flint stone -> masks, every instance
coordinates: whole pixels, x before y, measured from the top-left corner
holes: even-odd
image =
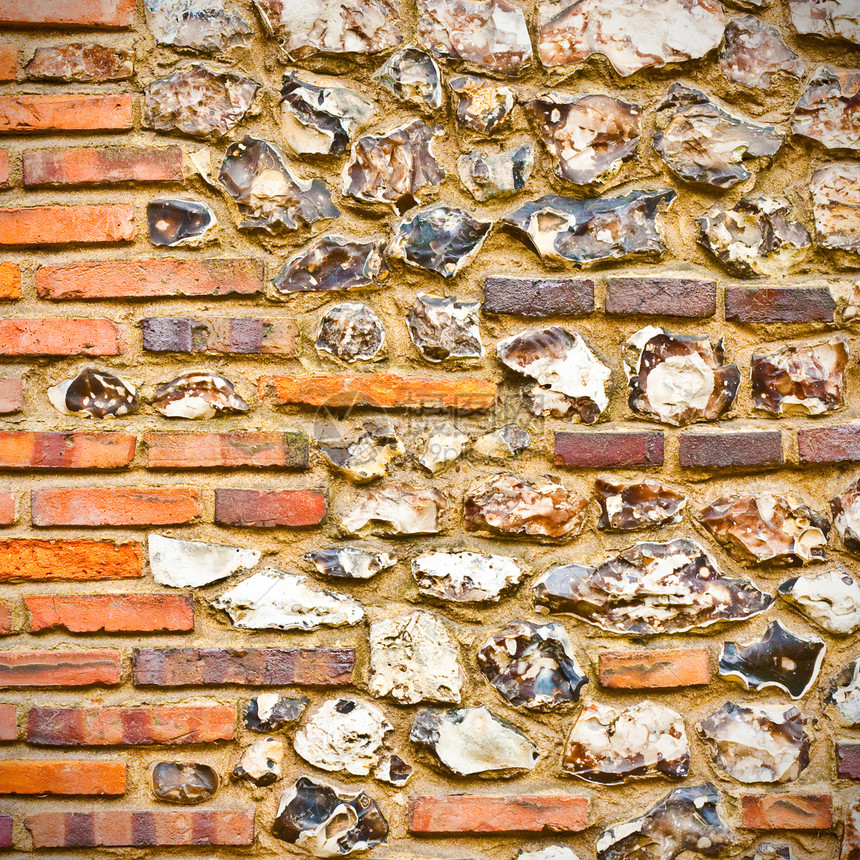
[[[315,551],[305,555],[305,559],[312,563],[319,573],[332,578],[363,580],[370,579],[382,571],[393,567],[397,561],[396,557],[384,552],[371,552],[352,547],[341,547]]]
[[[338,437],[329,439],[324,436],[317,439],[319,450],[330,464],[342,472],[352,481],[358,483],[366,483],[388,475],[389,464],[405,452],[404,445],[390,426],[371,428],[352,441]]]
[[[406,762],[399,755],[393,754],[386,758],[374,772],[374,777],[379,780],[387,783],[396,787],[401,787],[405,786],[412,776],[414,772],[414,768]]]
[[[176,48],[185,48],[195,52],[208,54],[236,47],[246,47],[251,43],[252,29],[240,14],[226,10],[223,0],[145,0],[144,7],[148,26],[158,44]]]
[[[422,452],[418,459],[419,464],[431,473],[436,474],[458,459],[465,450],[470,440],[468,436],[460,431],[452,422],[445,422],[434,427],[428,435]]]
[[[827,164],[813,173],[811,184],[812,201],[817,245],[823,248],[856,254],[860,253],[860,163],[841,161]]]
[[[754,854],[748,855],[742,860],[796,860],[794,853],[791,847],[786,844],[766,843],[762,843],[757,846]]]
[[[473,440],[472,451],[479,457],[493,461],[506,461],[520,454],[531,446],[531,436],[527,431],[514,424],[508,424],[494,431],[482,435]]]
[[[262,554],[259,550],[195,541],[176,539],[150,533],[148,538],[149,562],[153,577],[159,584],[174,587],[201,587],[228,577],[239,570],[252,568],[260,561]]]
[[[720,52],[720,66],[727,79],[746,87],[765,90],[770,89],[773,75],[780,72],[799,78],[805,73],[805,63],[785,44],[778,29],[763,23],[754,14],[732,19],[726,26],[723,45]]]
[[[598,478],[595,482],[595,494],[601,508],[601,516],[598,523],[598,528],[621,531],[649,529],[679,522],[682,518],[687,500],[685,496],[656,480],[648,479],[632,484],[614,484]]]
[[[534,164],[533,149],[529,144],[494,154],[483,151],[471,151],[458,157],[458,174],[463,184],[475,200],[482,202],[514,196],[523,190],[531,175]]]
[[[325,235],[316,240],[306,249],[288,260],[274,280],[275,287],[280,293],[319,292],[382,287],[390,277],[390,270],[383,255],[384,240],[355,240],[336,235]]]
[[[158,800],[183,805],[192,805],[206,801],[212,798],[219,788],[220,778],[217,771],[209,765],[200,763],[159,761],[153,764],[149,772],[149,780],[154,795]]]
[[[827,632],[837,635],[848,635],[860,629],[860,585],[841,565],[812,577],[796,577],[783,582],[778,589],[778,595]]]
[[[60,81],[67,82],[99,82],[128,79],[134,74],[134,53],[127,49],[96,44],[75,42],[68,44],[37,48],[32,59],[24,69],[28,80]]]
[[[276,693],[261,693],[248,702],[242,712],[243,722],[246,728],[252,731],[266,733],[277,731],[297,722],[305,710],[310,701],[307,697],[293,698],[285,698]]]
[[[498,602],[502,595],[520,583],[525,574],[523,565],[516,559],[506,556],[483,554],[465,551],[461,552],[430,551],[420,554],[411,560],[412,574],[422,595],[452,602],[469,603]]]
[[[440,68],[431,55],[413,47],[406,47],[398,51],[390,57],[374,77],[380,84],[394,94],[398,100],[432,113],[439,110],[442,104],[442,77]]]
[[[854,727],[860,726],[860,660],[855,660],[848,663],[836,677],[832,680],[826,702],[836,708],[842,721],[848,725]]]
[[[665,543],[639,543],[596,568],[573,564],[550,568],[533,586],[536,603],[554,612],[569,613],[606,631],[619,634],[652,635],[679,633],[719,623],[744,620],[765,611],[774,602],[770,596],[762,592],[749,580],[726,577],[697,543],[686,539],[678,539]]]
[[[160,414],[170,418],[209,419],[218,414],[241,414],[249,411],[250,407],[236,392],[231,382],[221,375],[204,371],[193,371],[181,375],[157,388],[150,400],[151,405]]]
[[[792,121],[792,133],[811,139],[829,149],[860,150],[860,134],[857,129],[860,124],[860,72],[823,65],[816,70],[796,106]]]
[[[860,480],[853,483],[840,494],[829,502],[834,524],[839,535],[848,550],[856,554],[860,554]]]
[[[521,848],[518,852],[517,860],[580,860],[579,856],[571,849],[566,846],[552,845],[537,850],[529,851]]]
[[[377,357],[385,346],[385,326],[369,306],[355,302],[347,302],[331,307],[322,317],[316,342],[316,348],[348,363],[352,363],[357,360],[370,361]]]
[[[358,534],[364,531],[385,535],[437,534],[441,527],[439,520],[440,513],[447,507],[448,501],[444,495],[435,489],[416,489],[409,485],[400,483],[391,483],[366,492],[355,507],[341,518],[341,526],[349,534]]]
[[[515,91],[511,88],[485,78],[469,75],[450,79],[448,85],[456,96],[455,118],[458,123],[471,131],[484,135],[491,135],[503,126],[507,124],[517,100]]]
[[[233,771],[233,779],[243,780],[259,787],[268,786],[279,780],[282,775],[281,768],[284,752],[284,744],[282,740],[270,737],[266,737],[255,741],[244,750],[240,759]]]
[[[426,360],[436,363],[449,359],[474,359],[483,357],[484,351],[479,328],[479,302],[460,301],[452,296],[443,297],[419,293],[407,315],[407,324],[412,341]]]
[[[162,199],[156,199],[147,203],[147,219],[150,243],[160,247],[198,247],[214,238],[212,234],[217,226],[217,219],[214,211],[207,204],[197,201]]]
[[[789,0],[788,4],[791,15],[791,21],[794,28],[798,33],[815,35],[825,39],[841,39],[860,44],[860,12],[852,0]]]
[[[49,402],[61,413],[78,417],[100,419],[110,417],[119,417],[137,412],[140,405],[135,386],[112,373],[94,368],[85,368],[75,376],[48,388],[47,395]]]

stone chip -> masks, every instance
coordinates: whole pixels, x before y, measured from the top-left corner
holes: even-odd
[[[422,595],[446,601],[461,603],[482,603],[497,602],[502,595],[519,584],[525,574],[524,565],[516,559],[508,556],[484,554],[466,551],[455,552],[429,551],[415,556],[411,562],[412,574]]]
[[[824,630],[835,635],[849,635],[860,629],[860,584],[841,565],[813,576],[797,577],[785,581],[778,588],[778,595]]]
[[[778,29],[762,22],[754,14],[731,19],[725,29],[723,45],[720,52],[720,65],[723,73],[729,81],[751,88],[766,90],[771,87],[773,76],[780,72],[798,78],[804,75],[806,65],[785,43]]]
[[[860,133],[857,128],[860,123],[860,71],[838,68],[825,65],[817,68],[799,100],[792,118],[792,134],[808,138],[829,149],[860,150]]]

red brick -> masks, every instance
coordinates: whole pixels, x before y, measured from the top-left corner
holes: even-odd
[[[0,687],[66,687],[96,685],[115,685],[121,683],[121,653],[116,650],[105,649],[85,651],[0,651]]]
[[[10,491],[0,491],[0,526],[14,524],[16,520],[16,503],[15,494]],[[2,561],[0,561],[0,567],[2,567]]]
[[[128,434],[111,432],[97,433],[11,431],[0,431],[0,468],[15,469],[112,469],[127,467],[134,458],[137,437]]]
[[[12,610],[10,604],[5,601],[0,601],[0,636],[6,636],[15,632],[13,623]]]
[[[492,381],[451,375],[446,377],[404,377],[387,373],[380,374],[296,376],[262,376],[259,381],[260,398],[273,405],[295,405],[313,408],[340,409],[350,407],[362,407],[396,409],[443,409],[486,410],[494,408],[497,387]]]
[[[745,794],[741,796],[742,808],[742,826],[751,829],[780,830],[826,830],[833,826],[832,805],[832,796],[827,794],[770,793],[768,794]]]
[[[294,357],[297,353],[298,329],[295,320],[288,318],[252,318],[248,317],[232,318],[223,317],[206,319],[190,318],[160,317],[143,319],[142,324],[144,350],[156,352],[251,354],[270,354]]]
[[[24,759],[22,760],[0,760],[0,794],[11,795],[50,795],[117,796],[125,793],[126,765],[120,761],[44,761]]]
[[[832,322],[836,305],[828,287],[736,286],[726,286],[725,299],[726,320],[746,323],[796,323],[820,321]]]
[[[554,833],[576,832],[586,829],[589,800],[585,797],[566,794],[560,795],[507,796],[459,795],[438,797],[418,796],[410,802],[410,832],[420,834],[453,834],[520,833],[550,831]]]
[[[710,679],[709,653],[706,648],[690,649],[646,649],[628,652],[601,652],[598,657],[598,676],[601,687],[617,689],[667,689],[708,684]]]
[[[191,522],[203,513],[198,490],[188,487],[172,487],[57,488],[31,491],[32,523],[38,526],[138,526],[179,524]]]
[[[844,424],[832,426],[802,428],[798,430],[798,446],[800,462],[806,463],[855,462],[860,460],[860,424]]]
[[[276,490],[270,491],[231,489],[216,489],[215,494],[215,522],[224,525],[259,527],[269,528],[285,526],[292,527],[303,527],[317,525],[325,518],[327,506],[324,490]]]
[[[16,45],[11,43],[0,43],[0,82],[8,82],[15,81],[18,73],[18,51]],[[2,18],[2,11],[0,11],[0,18]]]
[[[73,746],[130,746],[159,744],[178,745],[209,743],[233,740],[235,735],[236,713],[232,706],[220,705],[179,705],[101,708],[31,708],[28,715],[27,741],[31,744],[62,747]]]
[[[141,545],[136,542],[116,543],[109,541],[87,540],[39,540],[16,538],[0,540],[0,581],[18,580],[41,581],[64,580],[100,580],[138,578],[143,576],[143,555]]]
[[[53,594],[25,596],[24,601],[30,616],[31,631],[36,632],[59,627],[74,633],[115,632],[181,632],[194,630],[194,613],[193,598],[189,595],[159,594],[108,594],[70,595]]]
[[[840,778],[860,779],[860,743],[852,742],[836,742],[837,771]]]
[[[0,133],[21,133],[71,131],[119,131],[131,129],[133,101],[131,94],[97,95],[78,95],[74,94],[46,95],[15,94],[0,96]]]
[[[13,820],[11,816],[7,815],[0,815],[0,848],[12,847],[12,826]]]
[[[679,438],[679,462],[683,468],[704,468],[702,469],[769,467],[782,465],[784,461],[781,432],[777,431],[725,432],[709,433],[701,432],[683,433]]]
[[[309,442],[306,434],[293,432],[252,432],[237,431],[229,433],[183,433],[151,432],[144,434],[149,468],[168,468],[172,469],[193,468],[248,467],[275,467],[301,470],[308,467]]]
[[[8,377],[6,378],[0,378],[0,414],[10,414],[22,411],[24,407],[23,386],[23,381],[21,377]]]
[[[662,431],[609,431],[581,430],[583,431],[555,432],[555,464],[587,468],[601,468],[661,465],[664,461],[664,435]]]
[[[168,259],[133,261],[99,261],[39,267],[36,276],[36,290],[40,298],[97,300],[112,298],[134,298],[247,295],[260,294],[264,287],[264,272],[262,260],[239,258],[235,259],[181,260]]]
[[[594,281],[590,279],[546,278],[539,277],[529,278],[499,276],[487,278],[485,282],[483,308],[486,313],[499,314],[512,314],[528,317],[567,316],[580,316],[594,312]]]
[[[131,182],[138,183],[184,182],[182,149],[177,146],[158,147],[154,146],[137,147],[98,147],[28,150],[22,153],[23,179],[26,187],[80,185],[99,185]]]
[[[690,318],[704,318],[713,316],[716,312],[716,285],[715,281],[681,278],[641,277],[607,278],[606,285],[605,312],[609,315],[671,316]]]
[[[163,687],[227,685],[268,686],[294,685],[337,686],[351,683],[356,653],[350,648],[245,648],[238,650],[211,648],[165,648],[161,649],[133,649],[133,677],[135,685]]]
[[[20,267],[16,264],[8,262],[2,262],[0,265],[0,300],[11,300],[21,298],[22,294],[22,287]]]
[[[107,244],[133,241],[135,235],[134,216],[134,206],[122,204],[118,205],[90,205],[0,208],[0,245],[15,246],[37,246],[67,244]]]
[[[25,69],[26,76],[31,80],[48,81],[62,83],[73,81],[86,83],[122,80],[130,78],[134,71],[134,59],[132,51],[91,42],[73,42],[59,45],[38,47]]]
[[[5,189],[10,187],[10,159],[8,150],[0,149],[0,189]]]
[[[104,319],[91,319],[41,318],[37,319],[0,319],[0,355],[10,356],[89,355],[95,356],[123,354],[127,349],[119,327],[112,321]]]
[[[0,741],[13,741],[17,740],[18,731],[17,724],[17,708],[15,704],[0,704]]]
[[[199,846],[216,845],[228,846],[251,845],[254,839],[254,812],[217,810],[146,811],[103,810],[95,812],[44,812],[31,815],[25,819],[24,825],[32,834],[34,848],[89,847]]]
[[[134,20],[135,0],[4,0],[0,7],[0,24],[11,25],[79,26],[84,27],[127,28],[131,26]]]

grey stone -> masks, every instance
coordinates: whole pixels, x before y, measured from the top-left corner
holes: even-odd
[[[249,45],[252,35],[251,27],[241,15],[225,8],[223,0],[145,0],[144,7],[148,26],[157,42],[170,47],[187,49],[201,53],[211,53],[237,47],[245,47]]]
[[[358,360],[369,361],[378,357],[385,344],[385,328],[383,323],[370,307],[364,304],[355,302],[345,302],[329,308],[321,319],[315,348],[348,363],[352,363]]]
[[[437,534],[441,527],[439,520],[441,512],[447,507],[448,499],[436,489],[415,489],[411,485],[400,483],[389,483],[365,492],[354,507],[341,518],[341,525],[346,534],[359,534],[365,532],[387,535]]]
[[[208,419],[220,414],[241,414],[249,411],[250,407],[236,392],[231,382],[219,374],[206,371],[191,371],[157,387],[149,402],[157,412],[168,418]]]
[[[149,771],[149,781],[154,795],[158,800],[183,805],[192,805],[207,801],[214,796],[220,785],[220,778],[217,771],[212,767],[203,763],[159,761],[153,764]]]
[[[834,524],[839,535],[848,550],[856,554],[860,554],[860,480],[854,482],[841,493],[830,501],[830,505]]]
[[[316,239],[312,244],[286,262],[274,280],[275,289],[284,294],[306,292],[345,291],[355,289],[376,289],[386,284],[390,276],[390,271],[383,254],[385,241],[352,239],[330,234]]]
[[[824,39],[841,39],[860,44],[860,11],[852,0],[789,0],[789,7],[792,25],[798,33],[818,36]]]
[[[502,595],[518,585],[525,574],[523,564],[516,559],[507,556],[484,554],[467,551],[454,552],[430,551],[419,554],[411,560],[412,574],[422,595],[436,599],[458,603],[481,603],[498,602]]]
[[[810,184],[817,245],[823,248],[849,253],[856,262],[856,256],[860,251],[860,163],[843,161],[829,163],[814,171]]]
[[[337,579],[349,579],[364,580],[372,578],[382,571],[389,569],[396,564],[398,558],[386,552],[372,552],[353,547],[339,547],[314,551],[305,555],[305,559],[312,563],[318,572],[325,576]]]
[[[414,772],[414,768],[406,762],[399,755],[393,754],[384,759],[384,760],[374,772],[374,777],[379,780],[399,788],[405,786],[411,778]]]
[[[397,99],[425,111],[432,113],[438,111],[442,105],[442,75],[438,65],[431,55],[413,47],[405,47],[393,54],[379,70],[374,77],[380,84],[394,94]]]
[[[529,448],[531,443],[531,436],[527,431],[514,424],[508,424],[498,429],[482,435],[475,439],[472,446],[472,450],[478,457],[492,461],[503,462],[511,459]]]
[[[100,419],[110,417],[119,417],[137,412],[140,405],[135,386],[118,376],[95,368],[85,368],[76,375],[48,388],[47,395],[49,402],[61,413],[78,417]]]
[[[766,90],[771,87],[773,76],[781,72],[799,79],[805,72],[805,63],[785,44],[778,29],[763,23],[754,14],[732,19],[726,26],[723,45],[720,52],[721,69],[728,80],[746,87]]]
[[[253,568],[260,560],[263,554],[258,550],[233,546],[172,538],[151,533],[148,538],[149,562],[154,580],[160,584],[175,587],[201,587],[228,577],[239,570]]]
[[[684,495],[653,479],[647,479],[631,484],[614,484],[599,478],[595,483],[595,494],[601,509],[601,516],[597,526],[602,529],[624,531],[648,529],[676,523],[681,521],[687,500]]]
[[[452,296],[437,296],[419,293],[407,315],[407,324],[411,340],[425,359],[435,364],[450,359],[475,359],[483,357],[484,351],[479,328],[479,314],[480,306],[479,302],[461,301]]]
[[[778,588],[779,595],[822,629],[834,635],[849,635],[860,629],[860,585],[841,565],[811,577],[795,577],[785,581]]]
[[[266,733],[278,731],[297,722],[307,707],[310,701],[307,697],[293,698],[285,698],[276,693],[261,693],[247,702],[242,712],[243,723],[247,729],[257,732]]]
[[[469,437],[450,422],[444,422],[433,427],[427,435],[423,450],[418,459],[419,464],[433,475],[440,472],[459,458],[465,450],[469,442]]]
[[[217,226],[217,219],[214,211],[205,202],[158,198],[147,203],[147,220],[150,243],[159,247],[198,247],[214,239],[214,231]]]
[[[472,75],[450,78],[448,85],[456,96],[455,113],[455,120],[465,128],[482,135],[491,135],[508,124],[517,99],[515,91],[509,87],[488,79]]]
[[[848,663],[832,681],[828,692],[827,703],[835,708],[841,721],[847,725],[854,727],[860,726],[860,660],[855,660]]]
[[[376,426],[366,430],[354,439],[343,438],[336,429],[329,433],[324,432],[329,428],[323,428],[318,435],[317,444],[320,451],[328,462],[355,483],[366,483],[388,475],[390,464],[406,452],[403,444],[391,426]]]
[[[825,65],[817,68],[797,104],[792,121],[792,134],[808,138],[829,149],[860,150],[860,133],[857,128],[860,123],[860,70],[844,69]]]
[[[480,202],[511,197],[523,190],[531,175],[534,164],[533,148],[529,145],[524,145],[517,148],[492,154],[484,151],[471,151],[458,157],[458,173],[463,184],[474,198]]]
[[[255,741],[246,747],[232,773],[234,779],[245,781],[259,787],[271,785],[282,777],[282,763],[284,752],[284,744],[282,740],[270,737],[266,737]]]

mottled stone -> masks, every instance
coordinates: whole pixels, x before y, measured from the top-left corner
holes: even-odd
[[[384,759],[374,772],[374,777],[379,780],[399,788],[406,785],[414,773],[414,768],[406,762],[399,755],[393,754]]]
[[[609,632],[622,634],[651,635],[678,633],[723,622],[741,621],[765,611],[773,602],[773,598],[761,591],[748,579],[726,577],[697,543],[686,539],[678,539],[665,543],[639,543],[595,568],[574,564],[550,568],[533,586],[536,602],[554,612],[568,613]]]
[[[810,185],[816,237],[816,244],[822,248],[846,252],[855,255],[860,253],[860,163],[843,161],[829,163],[814,171]]]
[[[758,690],[769,687],[775,687],[787,693],[794,699],[799,699],[807,693],[816,680],[825,652],[825,643],[816,637],[804,637],[795,635],[782,626],[779,621],[774,621],[768,627],[762,638],[741,646],[733,642],[724,642],[719,659],[719,675],[738,679],[746,689]]]
[[[192,805],[206,801],[212,798],[219,788],[220,778],[217,771],[206,763],[159,761],[152,765],[149,771],[150,786],[156,799],[167,802],[184,805]]]
[[[778,587],[778,594],[821,628],[830,633],[838,635],[848,635],[860,629],[860,585],[841,565],[811,577],[796,577],[785,581]]]
[[[150,201],[147,205],[147,221],[150,242],[155,246],[164,247],[185,246],[195,248],[214,239],[214,231],[217,226],[217,218],[210,206],[203,202],[162,198]]]
[[[228,577],[239,570],[252,568],[260,561],[262,554],[259,550],[226,545],[171,538],[151,533],[148,538],[149,562],[154,580],[160,584],[173,587],[201,587]]]
[[[419,464],[432,474],[438,473],[454,462],[462,455],[469,443],[469,437],[463,433],[451,422],[444,422],[433,427],[427,435],[424,447],[418,459]]]
[[[766,90],[771,87],[773,75],[781,72],[799,79],[805,72],[805,63],[785,44],[778,29],[762,22],[754,14],[731,19],[726,27],[720,55],[720,65],[723,73],[729,81],[751,88]]]
[[[448,85],[456,96],[455,118],[458,123],[468,129],[479,134],[490,135],[507,124],[517,100],[514,90],[495,81],[472,75],[450,78]]]
[[[831,682],[827,698],[827,703],[836,709],[842,721],[848,725],[854,727],[860,726],[860,660],[855,660],[848,663]]]
[[[245,748],[232,773],[233,779],[242,780],[258,787],[268,786],[279,780],[282,775],[282,763],[284,752],[284,742],[280,739],[265,737],[255,741]]]
[[[268,733],[278,731],[297,722],[302,715],[309,703],[309,699],[305,697],[297,698],[285,698],[276,693],[261,693],[249,701],[243,709],[242,714],[243,722],[246,728],[252,731],[263,733]]]
[[[846,808],[842,839],[840,860],[858,860],[860,856],[860,800],[855,800]]]
[[[336,429],[332,427],[330,433],[324,432],[329,429],[324,427],[317,439],[318,448],[328,462],[355,483],[366,483],[388,475],[390,464],[406,452],[403,443],[391,426],[376,426],[366,430],[355,439],[342,438]]]
[[[526,621],[514,621],[489,637],[477,650],[477,663],[484,676],[511,705],[537,711],[551,710],[579,700],[581,689],[589,680],[577,660],[569,637],[563,626],[557,623],[538,624]]]
[[[395,95],[398,100],[431,113],[438,111],[442,104],[442,76],[440,68],[431,55],[422,50],[411,47],[401,49],[391,56],[375,75],[374,79]]]
[[[839,535],[848,550],[856,554],[860,554],[860,480],[857,480],[829,502],[834,524]]]
[[[457,552],[429,551],[414,557],[411,562],[411,571],[422,595],[436,599],[458,603],[481,603],[498,602],[502,595],[518,585],[526,573],[523,564],[515,558],[464,551]]]
[[[395,565],[397,561],[396,557],[386,552],[372,552],[353,547],[339,547],[314,551],[305,555],[305,559],[313,564],[317,571],[325,576],[337,579],[367,580]]]
[[[648,479],[633,484],[614,484],[599,478],[595,483],[595,494],[601,509],[601,516],[597,527],[604,529],[623,531],[649,529],[679,522],[682,518],[687,500],[685,496],[656,480]]]
[[[758,845],[753,854],[746,855],[742,860],[796,860],[793,850],[789,845],[785,844],[767,843],[763,842]]]
[[[479,320],[479,302],[460,301],[451,295],[443,297],[419,293],[407,315],[407,323],[411,339],[424,358],[435,363],[450,359],[474,359],[484,357],[484,348],[480,338]]]
[[[673,173],[683,180],[707,184],[724,189],[730,188],[752,177],[750,161],[772,157],[780,149],[785,135],[773,127],[730,114],[704,93],[681,83],[675,83],[670,87],[667,97],[657,109],[657,129],[653,137],[653,147]]]
[[[349,534],[368,532],[384,535],[436,534],[441,528],[439,520],[440,514],[447,506],[448,502],[445,496],[436,489],[416,489],[409,485],[400,483],[392,483],[365,492],[356,505],[342,517],[341,526]]]
[[[516,148],[495,153],[489,153],[485,151],[471,151],[458,157],[458,174],[463,184],[475,200],[481,202],[512,197],[523,190],[531,175],[534,164],[533,148],[527,144]]]
[[[249,411],[250,407],[236,392],[231,382],[221,375],[206,371],[191,371],[159,386],[149,401],[155,410],[166,417],[175,418],[207,419],[219,414],[241,414]]]
[[[279,292],[286,294],[301,292],[318,292],[382,287],[390,277],[390,270],[383,255],[384,242],[379,240],[358,240],[330,234],[320,237],[307,248],[287,261],[273,281],[274,285]]]
[[[25,71],[28,79],[35,80],[73,82],[98,82],[129,79],[134,73],[134,56],[132,51],[125,48],[89,43],[76,42],[67,44],[37,48]]]
[[[531,443],[531,436],[527,431],[514,424],[508,424],[498,429],[480,436],[475,439],[472,445],[472,452],[480,458],[498,462],[510,460],[529,448]]]
[[[383,323],[370,307],[364,304],[355,302],[345,302],[329,308],[321,319],[315,348],[348,363],[352,363],[358,360],[367,361],[375,359],[383,349],[385,344],[385,328]]]
[[[570,848],[566,846],[556,845],[552,845],[535,850],[528,850],[520,848],[517,855],[517,860],[580,860],[579,856]]]
[[[825,65],[817,68],[797,104],[792,120],[792,134],[808,138],[829,149],[860,150],[860,134],[858,130],[860,119],[860,71],[843,69]]]
[[[788,4],[791,15],[791,21],[794,28],[798,33],[815,35],[825,39],[841,39],[860,44],[860,13],[852,0],[789,0]]]
[[[252,29],[242,16],[226,9],[223,0],[145,0],[144,7],[148,26],[158,44],[176,48],[183,48],[202,53],[211,53],[237,47],[245,47],[251,42]]]
[[[61,413],[83,418],[96,418],[119,417],[137,412],[140,405],[135,386],[112,373],[94,368],[85,368],[76,375],[48,388],[47,395],[49,402]]]

